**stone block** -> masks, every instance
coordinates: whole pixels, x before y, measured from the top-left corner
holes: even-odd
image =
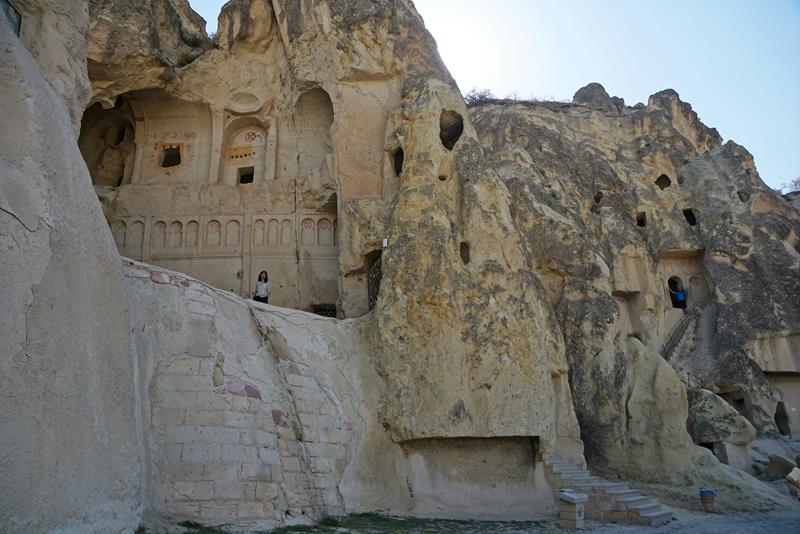
[[[582,519],[584,515],[585,508],[583,504],[564,502],[566,501],[559,501],[559,511],[562,518],[573,519]],[[565,513],[566,514],[571,517],[565,517]]]
[[[259,501],[271,501],[277,498],[281,493],[281,485],[274,483],[256,482],[256,499]]]
[[[299,413],[311,413],[313,414],[320,413],[320,410],[323,403],[320,400],[298,399],[295,404],[296,408]]]
[[[318,389],[317,382],[312,378],[308,376],[299,375],[289,373],[286,378],[287,382],[292,386],[295,386],[303,388],[311,388]]]
[[[560,528],[576,529],[580,529],[584,528],[584,519],[579,520],[559,519],[559,524]]]
[[[277,450],[268,448],[262,448],[258,450],[258,459],[262,462],[269,465],[281,465],[281,458],[280,454]]]
[[[188,408],[185,412],[184,420],[186,425],[207,426],[213,426],[220,427],[224,426],[224,411],[220,410],[207,410],[192,408]]]
[[[185,517],[198,517],[200,514],[201,503],[197,502],[171,501],[166,503],[164,507],[172,513],[178,516]]]
[[[180,461],[182,457],[183,448],[183,444],[179,443],[168,443],[163,445],[163,449],[165,453],[168,462],[172,463]]]
[[[203,442],[235,445],[239,443],[240,439],[240,431],[237,429],[222,427],[195,427]]]
[[[212,381],[208,376],[200,375],[191,376],[185,375],[176,375],[169,377],[173,389],[177,391],[198,392],[211,391],[213,387]]]
[[[265,482],[271,480],[270,473],[270,468],[268,464],[264,463],[243,463],[240,468],[239,477],[241,480],[252,481],[260,481]]]
[[[188,392],[166,391],[158,391],[158,402],[161,407],[184,408],[191,408],[195,406],[197,401],[196,397],[197,393]]]
[[[236,514],[238,520],[250,520],[261,519],[265,516],[264,509],[264,504],[259,501],[253,501],[249,502],[243,502],[236,505]]]
[[[258,449],[254,447],[240,445],[222,445],[222,453],[221,457],[223,461],[230,462],[239,462],[243,463],[248,462],[252,463],[257,461],[259,457],[258,454]]]
[[[212,316],[212,317],[216,315],[216,307],[212,304],[208,304],[196,301],[191,301],[191,300],[187,302],[186,308],[188,312],[194,314]]]
[[[218,444],[196,443],[188,443],[183,446],[182,458],[184,461],[191,462],[209,462],[220,461],[222,456],[222,445]]]
[[[301,465],[299,459],[295,457],[281,457],[281,463],[282,469],[286,472],[301,472]]]
[[[185,291],[185,297],[190,300],[205,304],[213,304],[214,302],[212,297],[208,293],[206,289],[201,286],[196,286],[199,288],[187,288]]]
[[[224,411],[224,423],[226,427],[247,428],[256,428],[256,419],[253,413],[244,413],[233,411]]]
[[[238,463],[231,463],[219,461],[204,463],[203,466],[203,478],[218,481],[234,481],[239,479],[242,464]]]
[[[321,457],[312,457],[310,461],[313,473],[327,473],[332,471],[331,462],[327,458]]]
[[[262,447],[275,448],[276,444],[276,438],[274,434],[269,432],[258,430],[241,430],[240,437],[240,443],[243,445]]]
[[[189,406],[186,407],[212,411],[217,410],[228,410],[232,408],[232,403],[228,395],[224,394],[214,393],[210,392],[200,392],[194,393],[195,397],[193,403]]]
[[[198,501],[209,500],[213,498],[214,494],[214,482],[210,481],[200,481],[196,482],[176,482],[173,486],[176,492],[181,496],[189,500]]]
[[[584,514],[582,509],[580,512],[576,511],[567,511],[561,510],[559,516],[560,519],[566,519],[575,521],[584,519]]]
[[[207,479],[204,475],[204,464],[193,462],[175,462],[168,465],[168,471],[170,479],[174,481],[198,481]]]
[[[604,520],[612,522],[624,522],[626,517],[625,512],[616,508],[615,510],[611,510],[603,512],[602,517]]]
[[[158,409],[156,420],[163,426],[172,426],[185,424],[185,415],[188,410],[184,408],[166,407]]]
[[[179,358],[172,361],[163,372],[168,373],[184,375],[196,375],[199,369],[200,361],[194,358]]]
[[[255,482],[231,481],[214,481],[214,500],[255,500]]]
[[[236,507],[231,505],[231,503],[226,501],[210,501],[201,504],[200,517],[202,521],[214,524],[219,523],[228,523],[236,520]]]

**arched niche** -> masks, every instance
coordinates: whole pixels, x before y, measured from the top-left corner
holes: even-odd
[[[89,170],[94,185],[117,187],[131,182],[136,147],[134,135],[134,120],[131,108],[126,99],[120,98],[114,108],[105,111],[99,103],[92,105],[84,112],[78,144],[80,150]]]
[[[243,117],[233,121],[226,127],[223,142],[223,151],[221,156],[219,182],[229,185],[244,185],[263,182],[266,171],[267,143],[268,131],[258,118],[252,117]]]
[[[327,157],[333,150],[330,130],[334,119],[334,114],[332,102],[327,92],[320,88],[314,88],[302,94],[298,99],[293,110],[291,119],[286,126],[284,134],[279,139],[279,147],[280,161],[279,169],[280,175],[288,178],[306,176],[316,171],[326,175],[329,171],[325,164]]]

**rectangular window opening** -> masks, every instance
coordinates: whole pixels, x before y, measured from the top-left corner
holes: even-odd
[[[647,220],[646,213],[642,211],[643,212],[638,212],[636,216],[636,220],[637,226],[641,227],[645,227],[647,224]]]
[[[693,209],[689,208],[685,209],[683,209],[682,212],[685,218],[689,225],[694,226],[698,223],[697,222]]]
[[[321,316],[328,317],[336,318],[337,316],[336,306],[332,305],[319,305],[312,308],[313,313]]]
[[[161,168],[168,168],[178,166],[182,163],[180,146],[162,146],[161,161]]]
[[[254,179],[254,167],[243,167],[238,169],[238,180],[240,184],[248,184],[253,183]]]

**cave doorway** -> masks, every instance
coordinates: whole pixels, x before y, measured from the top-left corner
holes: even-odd
[[[95,186],[119,187],[130,183],[132,178],[136,147],[133,111],[127,99],[120,97],[113,109],[105,110],[98,104],[88,107],[82,118],[78,145]]]
[[[789,422],[789,417],[785,405],[783,401],[779,401],[776,406],[776,410],[774,416],[774,421],[781,435],[786,436],[791,436],[791,430]]]
[[[685,309],[687,306],[687,293],[680,277],[673,276],[668,279],[667,283],[672,306],[674,308]]]

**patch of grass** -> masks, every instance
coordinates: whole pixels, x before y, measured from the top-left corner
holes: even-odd
[[[215,527],[206,526],[196,522],[188,520],[186,520],[177,524],[189,530],[187,531],[192,534],[229,534],[228,531]]]
[[[343,517],[326,517],[317,525],[289,526],[269,531],[273,534],[298,534],[302,533],[329,534],[359,533],[368,534],[457,534],[481,532],[523,533],[529,531],[533,528],[547,526],[547,521],[505,522],[498,522],[462,520],[432,519],[383,515],[372,513],[356,514]]]

